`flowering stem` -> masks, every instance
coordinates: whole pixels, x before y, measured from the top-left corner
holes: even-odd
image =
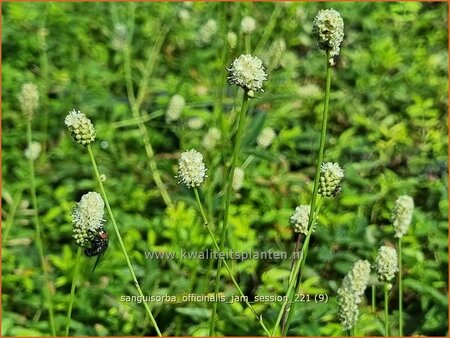
[[[197,203],[204,222],[204,224],[207,229],[215,247],[219,254],[223,251],[221,251],[212,231],[209,225],[209,223],[203,208],[201,200],[199,196],[198,189],[194,187],[194,192]],[[269,337],[270,333],[263,321],[262,318],[248,301],[244,301],[255,317],[258,321],[262,328]],[[235,279],[230,268],[225,260],[222,261],[232,281],[239,293],[242,299],[246,299],[244,293]]]
[[[225,202],[224,219],[222,227],[220,240],[219,245],[219,251],[222,252],[224,248],[228,223],[230,202],[232,193],[232,185],[237,159],[241,144],[242,136],[246,113],[248,106],[248,102],[249,98],[246,91],[244,93],[243,100],[241,110],[238,119],[238,128],[236,136],[234,151],[233,152],[230,170],[228,178],[227,192],[225,198]],[[214,293],[217,298],[220,282],[220,272],[222,265],[223,260],[219,258],[218,263],[216,274]],[[213,307],[209,336],[214,336],[215,324],[215,320],[217,309],[218,303],[219,302],[215,301]]]
[[[45,292],[44,292],[48,308],[49,316],[50,327],[52,334],[52,336],[56,336],[55,324],[53,312],[53,305],[51,295],[51,287],[49,278],[48,274],[46,261],[44,255],[42,239],[41,234],[41,230],[39,220],[37,203],[36,190],[35,176],[34,167],[34,162],[31,155],[29,161],[30,186],[32,203],[34,211],[34,219],[36,235],[36,244],[43,271],[44,277],[44,281],[46,285]],[[32,134],[31,121],[29,118],[27,121],[27,137],[28,149],[31,149],[32,139]]]
[[[384,310],[385,324],[385,337],[389,336],[389,332],[388,313],[388,284],[386,281],[384,284]]]
[[[286,299],[283,303],[279,313],[275,324],[272,330],[272,332],[271,336],[275,336],[276,331],[283,317],[283,314],[291,310],[287,309],[288,303],[292,302],[293,296],[292,298],[294,288],[296,284],[295,279],[292,279],[288,285],[288,289],[286,293]],[[300,269],[301,261],[301,257],[295,262],[294,269],[294,276],[297,275]],[[301,251],[301,256],[303,255],[303,251]]]
[[[92,164],[101,192],[103,198],[115,232],[117,236],[120,247],[124,256],[134,283],[139,295],[143,298],[144,296],[139,283],[136,276],[134,269],[128,255],[120,233],[108,200],[107,195],[100,177],[100,173],[90,144],[88,144],[87,147]],[[149,317],[159,337],[162,337],[162,335],[157,324],[149,307],[147,302],[143,302],[144,306]]]
[[[311,236],[314,229],[313,223],[311,223],[302,248],[297,263],[300,267],[297,272],[292,273],[292,284],[296,286],[295,291],[290,294],[287,294],[287,298],[289,301],[284,311],[284,321],[282,327],[282,336],[286,335],[289,328],[292,317],[296,303],[297,302],[293,302],[295,294],[298,294],[300,290],[302,274],[306,260]],[[322,203],[322,196],[319,196],[319,201],[317,204],[316,209],[311,215],[310,220],[317,220],[318,216]]]
[[[323,162],[325,144],[326,140],[326,131],[328,116],[331,81],[331,66],[329,62],[330,52],[327,50],[326,57],[326,83],[323,114],[318,158],[316,166],[316,173],[314,182],[313,191],[310,208],[312,216],[309,218],[308,227],[308,234],[305,240],[305,244],[303,245],[301,257],[301,268],[298,273],[302,272],[305,265],[309,242],[313,226],[313,222],[317,216],[319,210],[316,210],[316,206],[318,197],[318,190],[320,175],[320,169]],[[288,314],[286,323],[283,327],[283,335],[286,335],[289,328],[294,307],[296,303],[293,302]],[[300,288],[301,276],[293,277],[297,282],[297,293]],[[297,274],[293,275],[297,276]]]
[[[403,294],[402,273],[402,237],[399,237],[398,242],[398,264],[399,270],[398,274],[399,282],[399,291],[398,289],[399,294],[398,299],[399,297],[399,336],[403,336]]]
[[[80,263],[81,259],[81,255],[82,251],[81,247],[78,247],[73,276],[72,281],[71,290],[68,309],[66,320],[65,335],[67,337],[69,333],[70,326],[71,316],[74,300],[76,285],[78,277]]]

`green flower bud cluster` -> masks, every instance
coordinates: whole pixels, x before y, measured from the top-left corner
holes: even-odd
[[[344,170],[340,168],[339,163],[334,163],[328,162],[321,165],[319,186],[318,193],[324,196],[329,197],[334,197],[340,193],[341,189],[341,182],[344,176]]]
[[[84,114],[79,111],[71,110],[65,119],[65,123],[71,133],[72,136],[76,142],[86,146],[91,143],[95,141],[96,136],[96,132],[94,126],[91,121],[87,118],[85,114]]]
[[[290,222],[294,229],[294,232],[302,234],[307,235],[308,231],[308,226],[310,214],[310,205],[301,205],[296,207],[294,214],[290,217]]]

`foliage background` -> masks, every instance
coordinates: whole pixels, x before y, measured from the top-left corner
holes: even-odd
[[[221,190],[224,184],[221,168],[231,154],[226,143],[207,153],[200,141],[214,121],[212,111],[217,98],[216,88],[228,64],[245,50],[239,28],[241,17],[251,14],[257,21],[257,30],[250,36],[253,48],[259,42],[276,5],[279,11],[275,26],[257,54],[268,64],[270,73],[265,92],[253,101],[242,163],[251,152],[257,157],[246,171],[244,185],[234,199],[228,244],[233,250],[255,250],[292,251],[294,237],[287,221],[298,202],[308,203],[312,188],[325,74],[324,58],[311,37],[312,20],[319,9],[332,7],[340,11],[345,23],[345,39],[333,74],[329,134],[325,155],[326,161],[338,161],[347,172],[342,195],[325,203],[309,252],[302,293],[326,293],[330,300],[327,304],[306,303],[298,306],[290,335],[343,335],[337,316],[336,291],[353,262],[360,258],[373,262],[379,245],[394,243],[390,214],[397,196],[409,193],[416,203],[413,223],[404,241],[406,335],[446,335],[448,326],[448,267],[447,94],[448,90],[447,3],[400,3],[194,3],[2,3],[3,22],[2,37],[2,235],[2,335],[49,335],[47,312],[43,306],[43,279],[34,240],[35,236],[30,204],[27,165],[23,152],[26,147],[25,124],[17,99],[22,84],[31,81],[39,85],[41,106],[33,122],[34,138],[44,146],[36,165],[38,202],[45,247],[53,283],[58,333],[63,332],[76,247],[71,239],[71,210],[82,194],[97,188],[85,150],[73,142],[64,127],[63,119],[70,109],[81,109],[97,126],[98,141],[94,145],[112,205],[145,294],[204,294],[212,291],[214,276],[208,262],[145,260],[144,250],[174,252],[212,248],[199,218],[191,192],[178,185],[174,176],[179,152],[194,147],[205,153],[210,176],[204,189],[213,193],[209,211],[220,217]],[[84,258],[71,327],[72,335],[155,335],[141,304],[121,302],[120,295],[135,295],[123,257],[111,231],[110,247],[95,273],[91,274],[92,260]],[[129,30],[134,19],[131,49],[133,80],[137,89],[148,54],[162,28],[168,28],[141,112],[152,117],[146,123],[163,179],[177,207],[166,209],[150,175],[140,135],[128,105],[116,25],[120,23]],[[290,261],[249,261],[232,263],[237,279],[247,294],[284,294]],[[166,335],[206,335],[211,305],[207,303],[173,304],[152,304],[159,326]],[[249,311],[238,304],[219,304],[219,333],[226,335],[262,334]],[[376,313],[371,310],[369,289],[357,330],[357,334],[382,335],[382,291],[378,288]],[[180,121],[166,124],[164,114],[171,96],[178,93],[185,97],[187,104]],[[236,88],[226,87],[223,109],[226,131],[232,130]],[[256,137],[263,126],[273,127],[278,135],[269,150],[254,150]],[[201,26],[210,18],[218,19],[219,31],[209,44],[199,45],[197,41]],[[268,57],[270,46],[279,37],[288,45],[278,65]],[[257,307],[269,324],[274,322],[281,303],[259,303]],[[222,37],[229,29],[238,33],[238,48],[230,52]],[[393,335],[396,331],[397,297],[395,284],[391,299]],[[199,129],[189,129],[187,121],[196,115],[206,123]],[[236,293],[224,271],[222,290],[227,294]],[[178,17],[181,8],[191,13],[187,22]],[[219,56],[226,50],[224,65]]]

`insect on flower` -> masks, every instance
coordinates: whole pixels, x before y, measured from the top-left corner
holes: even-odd
[[[108,248],[109,238],[108,240],[108,235],[105,229],[102,227],[96,235],[90,242],[91,246],[89,248],[85,248],[84,252],[86,256],[90,257],[102,255],[106,250]]]

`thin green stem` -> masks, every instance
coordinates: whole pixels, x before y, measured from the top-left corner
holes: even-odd
[[[374,312],[375,314],[376,308],[376,287],[374,283],[371,288],[372,290],[371,301],[372,305],[372,312]]]
[[[403,336],[403,290],[402,269],[402,239],[403,238],[399,237],[398,242],[398,260],[399,272],[398,276],[399,280],[399,288],[398,290],[399,294],[398,296],[399,300],[399,336]]]
[[[34,167],[34,161],[30,156],[29,161],[30,187],[32,203],[34,211],[34,219],[36,235],[36,244],[43,271],[44,277],[44,281],[46,285],[44,292],[48,308],[49,316],[50,327],[52,336],[56,336],[55,322],[54,319],[53,304],[51,296],[51,287],[48,273],[47,268],[46,260],[44,254],[38,211],[37,203],[36,190],[35,176]],[[30,118],[27,122],[27,138],[28,148],[31,149],[32,139],[32,133],[31,122]]]
[[[251,52],[251,45],[250,34],[246,33],[244,33],[245,49],[246,54],[250,54]]]
[[[255,156],[253,155],[249,155],[248,157],[242,166],[241,166],[244,171],[252,162],[255,158]]]
[[[301,250],[301,254],[299,259],[301,263],[300,264],[300,269],[298,274],[293,274],[293,276],[297,276],[296,281],[296,285],[295,292],[288,296],[291,306],[288,306],[285,311],[283,324],[282,327],[282,336],[286,336],[290,325],[294,311],[296,303],[292,301],[295,295],[300,292],[301,285],[302,275],[307,257],[310,239],[315,226],[311,225],[306,236],[305,241]],[[322,196],[318,195],[318,202],[315,210],[309,220],[314,220],[314,225],[318,218],[321,207],[323,201]]]
[[[143,101],[147,94],[148,83],[151,75],[154,69],[165,37],[168,30],[163,28],[154,45],[149,52],[149,56],[146,64],[140,84],[139,90],[136,98],[133,87],[131,68],[130,43],[128,41],[123,49],[123,64],[127,93],[133,117],[138,123],[139,130],[144,144],[144,146],[149,163],[149,167],[157,188],[166,206],[170,207],[174,206],[165,186],[162,181],[156,162],[152,145],[150,141],[149,134],[140,112],[140,108]]]
[[[223,264],[229,275],[240,296],[244,299],[244,302],[258,321],[260,325],[266,334],[270,337],[270,332],[262,320],[262,316],[258,314],[251,304],[245,299],[247,298],[240,287],[233,275],[231,270],[229,266],[225,260],[223,260]],[[198,189],[194,187],[194,192],[198,206],[204,222],[204,224],[207,229],[215,247],[219,254],[222,252],[217,242],[211,229],[200,198],[199,196]]]
[[[302,248],[303,255],[302,256],[302,266],[299,273],[301,273],[305,264],[310,237],[314,220],[316,219],[316,205],[318,197],[318,191],[320,175],[320,169],[323,161],[326,138],[327,123],[328,117],[329,103],[331,83],[331,66],[329,62],[329,51],[326,52],[326,84],[324,100],[324,107],[323,111],[321,132],[320,139],[319,152],[316,167],[316,173],[314,181],[313,192],[311,200],[310,209],[313,216],[309,218],[308,227],[308,235],[305,240],[305,243]],[[285,335],[289,329],[293,311],[296,303],[294,302],[289,312],[286,323],[283,327],[283,335]],[[297,291],[300,287],[300,278],[295,278],[298,282]]]
[[[231,199],[232,191],[232,183],[234,175],[237,159],[240,149],[245,121],[246,112],[248,107],[248,102],[249,98],[246,91],[243,97],[243,100],[241,110],[238,119],[238,128],[236,136],[235,146],[233,152],[230,170],[228,178],[227,192],[225,198],[225,202],[224,219],[222,227],[220,240],[219,245],[219,251],[222,252],[224,248],[228,224],[230,203]],[[220,284],[220,272],[222,265],[222,259],[219,259],[217,269],[215,283],[214,293],[217,299],[217,296]],[[209,335],[212,336],[214,335],[215,325],[215,320],[217,309],[218,303],[216,300],[213,305],[213,309],[211,319],[211,323]]]
[[[49,120],[48,99],[48,91],[49,65],[47,51],[47,44],[46,40],[47,30],[45,27],[46,17],[48,10],[48,4],[45,10],[45,17],[41,25],[37,31],[37,35],[39,46],[40,72],[40,85],[43,95],[40,96],[41,106],[43,113],[43,133],[42,150],[42,154],[45,155],[47,151],[48,125]]]
[[[384,284],[384,309],[385,325],[385,337],[388,337],[389,335],[389,330],[388,311],[388,284],[386,281]]]
[[[264,32],[255,49],[255,54],[259,54],[263,48],[264,48],[274,29],[276,24],[276,21],[281,11],[281,5],[276,3],[275,2],[275,7],[269,20],[269,21],[266,26],[265,24],[265,28]]]
[[[17,191],[13,199],[13,203],[4,224],[4,232],[2,237],[2,241],[5,245],[7,241],[8,240],[10,231],[13,223],[22,198],[24,188],[20,186],[20,190]]]
[[[276,331],[278,328],[284,313],[287,308],[288,304],[291,304],[294,298],[290,296],[293,295],[294,288],[296,284],[296,280],[293,278],[290,282],[288,286],[288,289],[286,293],[286,299],[283,303],[276,320],[274,327],[273,327],[271,336],[275,336]],[[301,257],[299,257],[299,259],[295,262],[294,269],[294,275],[297,275],[300,269],[301,261]],[[304,254],[302,250],[301,255]]]
[[[100,177],[100,174],[90,143],[87,147],[91,161],[100,189],[103,198],[115,232],[122,252],[124,256],[135,286],[140,297],[144,298],[144,296],[136,276],[134,268],[129,258],[118,227],[114,216],[111,209],[103,183]],[[147,303],[148,302],[143,302],[144,306],[149,317],[158,335],[158,336],[162,337],[160,330],[154,318],[150,308]]]
[[[81,261],[81,255],[82,251],[81,247],[78,247],[75,263],[74,272],[72,280],[71,290],[70,294],[68,310],[66,319],[65,336],[67,337],[69,333],[71,317],[73,305],[75,297],[75,292],[78,276],[80,263]]]
[[[309,245],[310,238],[315,227],[310,226],[302,248],[300,252],[300,256],[295,263],[295,268],[291,272],[289,280],[288,292],[286,294],[286,299],[280,311],[275,325],[272,334],[274,334],[275,330],[278,326],[280,324],[281,318],[284,318],[281,331],[283,337],[287,332],[289,327],[286,323],[290,323],[294,308],[295,308],[294,296],[300,291],[302,273],[305,264],[307,252]],[[311,215],[310,219],[317,220],[322,203],[322,199],[319,195],[319,202],[317,206],[317,210]],[[301,237],[299,236],[293,254],[293,261],[296,257],[300,244],[299,242]],[[291,285],[295,287],[291,289]]]

